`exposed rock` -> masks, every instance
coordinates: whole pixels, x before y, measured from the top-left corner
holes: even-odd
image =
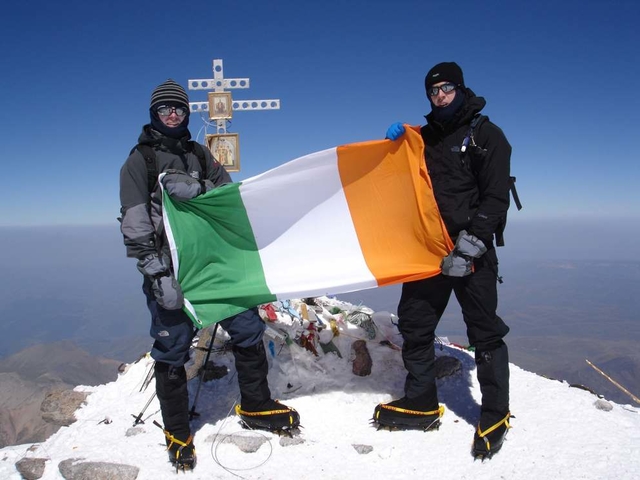
[[[462,369],[462,364],[460,360],[454,357],[445,355],[437,357],[435,363],[435,372],[436,378],[441,378],[453,375]]]
[[[365,340],[357,340],[352,343],[352,351],[355,356],[352,367],[352,371],[355,375],[362,376],[370,375],[372,370],[372,360],[367,347]]]
[[[0,408],[0,448],[3,448],[12,443],[10,443],[16,436],[15,427],[13,426],[11,416],[11,412],[8,410]]]
[[[10,445],[41,442],[60,428],[42,421],[40,407],[49,389],[28,380],[23,379],[17,373],[0,373],[0,449]]]
[[[103,462],[83,462],[82,459],[69,459],[61,462],[58,466],[61,475],[67,480],[136,480],[140,468],[128,465]]]
[[[243,453],[255,453],[267,441],[267,437],[261,435],[251,434],[234,434],[226,436],[220,443],[231,443],[237,446]]]
[[[134,436],[145,432],[145,430],[143,428],[139,427],[131,427],[126,431],[125,436],[128,437]]]
[[[594,402],[594,406],[598,409],[604,411],[611,411],[613,408],[612,404],[607,401],[602,399],[599,399]]]
[[[10,445],[19,445],[44,441],[59,429],[60,425],[46,422],[42,416],[41,405],[50,391],[73,389],[75,385],[99,385],[115,380],[117,376],[116,369],[120,362],[90,355],[69,341],[34,345],[0,360],[0,448]]]
[[[62,426],[68,426],[76,421],[75,412],[85,401],[88,395],[86,392],[79,392],[71,390],[65,390],[61,391],[55,391],[48,394],[45,398],[41,405],[42,419],[49,423]]]
[[[285,447],[296,445],[299,445],[305,443],[304,439],[298,436],[294,436],[290,437],[286,436],[282,436],[279,441],[280,446]]]
[[[0,449],[10,445],[25,444],[43,441],[58,430],[60,426],[47,423],[42,419],[41,415],[40,406],[44,398],[44,392],[40,395],[39,393],[30,399],[21,406],[10,410],[0,409]]]
[[[46,459],[40,458],[23,458],[16,462],[15,466],[18,471],[25,480],[35,480],[39,479],[43,476],[45,467]]]
[[[353,448],[360,454],[368,454],[372,452],[373,451],[373,447],[369,445],[357,444],[352,444]]]

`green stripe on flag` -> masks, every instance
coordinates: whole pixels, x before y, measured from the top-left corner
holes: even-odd
[[[163,195],[164,210],[169,222],[179,261],[177,277],[186,298],[195,310],[195,316],[185,308],[197,327],[205,327],[255,306],[276,300],[267,287],[262,264],[247,213],[239,191],[240,183],[234,183],[217,188],[186,202],[173,201],[165,191]]]

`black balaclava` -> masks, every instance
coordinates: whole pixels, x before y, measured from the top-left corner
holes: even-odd
[[[173,79],[169,79],[158,86],[152,93],[150,107],[151,127],[169,138],[180,139],[189,134],[188,126],[189,122],[189,100],[186,91],[177,83]],[[181,123],[177,127],[171,128],[164,124],[160,119],[156,110],[161,105],[177,107],[179,106],[187,109],[187,114]]]
[[[450,104],[444,107],[436,107],[430,99],[432,108],[433,118],[440,123],[445,124],[452,120],[463,105],[466,97],[466,92],[462,88],[464,87],[456,87],[456,91],[454,99]]]
[[[448,123],[460,109],[463,105],[466,97],[466,91],[462,69],[454,62],[443,62],[434,66],[427,74],[425,78],[425,88],[432,107],[433,118],[440,123]],[[437,83],[445,81],[453,83],[456,87],[456,93],[453,101],[445,107],[436,107],[431,100],[431,98],[428,94],[428,89]]]

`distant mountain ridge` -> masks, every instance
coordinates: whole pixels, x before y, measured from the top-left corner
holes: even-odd
[[[17,444],[43,441],[60,428],[45,422],[41,417],[40,406],[47,393],[53,390],[71,389],[78,385],[94,386],[108,383],[116,379],[120,361],[92,356],[69,340],[32,346],[0,361],[0,447]]]
[[[640,464],[636,446],[640,440],[640,417],[638,408],[609,402],[563,382],[552,381],[510,364],[510,430],[503,448],[491,461],[479,462],[470,455],[469,445],[479,418],[481,395],[473,352],[444,342],[437,350],[438,361],[459,366],[437,380],[439,403],[445,408],[439,431],[382,431],[371,424],[373,407],[402,395],[406,372],[399,350],[390,347],[395,337],[394,317],[387,312],[376,312],[371,319],[377,330],[373,339],[365,327],[353,325],[345,314],[352,307],[324,298],[343,311],[335,315],[338,332],[331,340],[337,350],[309,349],[295,342],[269,337],[269,386],[273,396],[293,406],[300,413],[302,429],[290,437],[242,429],[233,407],[240,399],[233,354],[223,347],[227,338],[220,332],[211,357],[215,365],[228,368],[228,376],[201,384],[195,377],[188,387],[193,406],[198,395],[197,414],[190,423],[199,460],[196,469],[185,476],[193,480],[217,478],[273,479],[418,478],[433,470],[435,460],[438,480],[506,478],[512,480],[581,478],[585,480],[636,479]],[[0,450],[0,478],[11,480],[26,478],[82,478],[152,479],[177,478],[175,470],[168,461],[163,435],[154,422],[163,422],[153,383],[145,391],[142,387],[154,360],[147,355],[123,368],[116,381],[95,387],[77,387],[73,393],[86,394],[84,403],[73,410],[74,421],[41,444],[16,446]],[[355,342],[364,342],[371,358],[371,372],[364,376],[354,374],[351,354]],[[304,324],[280,309],[271,327],[292,339]],[[37,475],[27,477],[23,474],[38,470]]]

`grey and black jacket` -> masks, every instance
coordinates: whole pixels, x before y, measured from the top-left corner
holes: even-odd
[[[482,110],[486,103],[484,98],[477,96],[467,87],[465,101],[460,111],[450,123],[443,125],[434,120],[433,112],[425,117],[429,123],[421,128],[421,133],[425,143],[425,155],[426,165],[433,185],[434,195],[444,222],[451,237],[455,239],[462,229],[481,239],[488,248],[492,248],[494,235],[499,234],[504,227],[510,200],[510,167],[511,147],[501,129],[484,116],[474,129],[474,138],[475,148],[469,147],[464,154],[461,148],[466,135],[468,135],[473,118]]]
[[[165,239],[162,221],[162,198],[160,188],[157,182],[153,190],[149,192],[147,168],[144,157],[136,148],[126,160],[120,171],[121,231],[123,235],[128,257],[142,259],[152,254],[161,255],[164,248],[165,254],[169,254]],[[197,156],[191,149],[188,135],[181,139],[168,138],[146,124],[138,140],[139,144],[148,145],[154,149],[158,174],[171,170],[183,172],[198,180],[210,180],[215,187],[232,182],[231,178],[224,168],[215,160],[208,149],[204,146],[206,172],[202,172],[201,166]]]

